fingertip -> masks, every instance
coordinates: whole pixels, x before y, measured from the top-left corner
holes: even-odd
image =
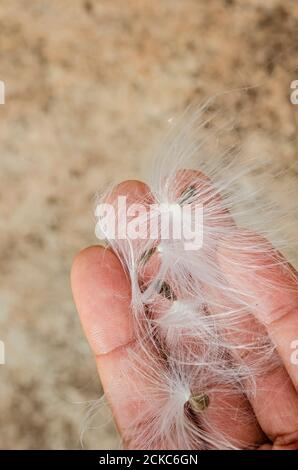
[[[96,259],[96,258],[100,252],[100,250],[104,247],[97,245],[99,246],[90,246],[83,249],[77,253],[75,255],[73,259],[71,271],[71,281],[73,285],[73,279],[75,283],[75,281],[77,273],[81,271],[81,269],[84,269],[86,265],[89,265],[89,261]]]
[[[118,196],[127,196],[127,201],[131,203],[135,203],[144,201],[149,203],[152,202],[152,195],[149,186],[145,183],[141,181],[137,180],[127,180],[120,183],[114,187],[107,197],[106,202],[113,204]]]

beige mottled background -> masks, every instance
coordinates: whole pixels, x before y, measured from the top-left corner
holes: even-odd
[[[298,175],[297,165],[298,109],[290,101],[290,83],[298,77],[298,2],[293,0],[0,0],[0,79],[6,83],[6,104],[0,106],[0,338],[6,345],[6,365],[0,365],[0,448],[17,449],[66,449],[80,448],[80,429],[85,426],[84,441],[86,448],[109,448],[117,446],[117,437],[106,411],[90,426],[84,424],[89,402],[98,398],[101,392],[91,354],[83,336],[70,293],[69,272],[73,256],[82,247],[94,243],[92,210],[94,193],[115,180],[140,177],[145,173],[150,147],[166,126],[167,119],[193,101],[237,88],[254,87],[246,92],[230,94],[225,99],[227,110],[240,117],[234,130],[245,148],[255,150],[264,172],[268,166],[287,170],[269,192],[297,185]],[[297,202],[286,198],[283,202],[285,212]]]

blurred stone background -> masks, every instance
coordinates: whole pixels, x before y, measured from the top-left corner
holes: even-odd
[[[93,212],[94,194],[108,183],[126,178],[141,178],[145,172],[152,144],[162,132],[171,116],[194,100],[204,100],[209,96],[238,88],[253,87],[246,92],[230,94],[225,99],[227,110],[240,117],[234,130],[245,148],[254,148],[260,159],[260,172],[269,166],[287,171],[268,192],[297,185],[297,164],[298,110],[290,101],[290,83],[298,77],[298,1],[288,0],[0,0],[0,79],[6,83],[6,104],[0,106],[0,338],[6,345],[6,365],[0,365],[0,449],[66,449],[81,448],[80,435],[89,402],[98,398],[101,392],[93,360],[82,333],[70,292],[69,271],[74,254],[83,247],[95,243]],[[84,433],[84,448],[116,448],[119,441],[104,409],[103,416]],[[285,209],[298,203],[288,199],[283,201]]]

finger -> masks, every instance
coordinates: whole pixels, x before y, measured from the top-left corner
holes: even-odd
[[[145,183],[137,180],[126,180],[115,186],[108,194],[105,200],[105,202],[115,205],[117,204],[117,198],[120,196],[126,196],[127,205],[134,203],[141,203],[148,204],[153,202],[153,198],[149,188]]]
[[[71,278],[72,287],[74,298],[80,317],[83,328],[92,350],[95,355],[106,354],[121,346],[128,344],[133,338],[133,333],[130,315],[130,286],[119,261],[115,255],[108,249],[99,246],[85,249],[75,258],[72,269]]]
[[[261,427],[268,437],[273,442],[280,437],[290,435],[298,430],[298,400],[296,392],[290,379],[285,369],[281,367],[272,371],[263,374],[263,377],[256,377],[256,390],[255,394],[250,396],[250,400],[255,414]]]
[[[298,398],[293,385],[287,373],[283,367],[279,367],[274,369],[269,369],[261,376],[256,376],[256,393],[250,396],[250,400],[255,413],[262,428],[267,435],[273,442],[279,435],[287,435],[298,429]],[[219,263],[229,282],[230,286],[242,295],[247,286],[247,280],[243,273],[247,272],[242,263],[240,265],[238,246],[237,240],[240,236],[238,231],[238,237],[233,236],[230,242],[225,241],[224,245],[219,248],[218,255]],[[245,335],[250,328],[253,336],[260,328],[257,321],[249,318],[245,321]],[[254,350],[241,357],[242,362],[254,363]],[[258,297],[253,303],[252,309],[256,317],[261,319],[259,311],[257,313],[254,306],[259,303]],[[236,333],[234,338],[229,337],[236,342],[243,343],[242,335]],[[252,276],[249,270],[249,278]],[[236,269],[237,264],[235,258],[239,264]],[[266,283],[267,288],[271,287]]]
[[[114,238],[109,238],[110,246],[121,253],[130,252],[132,246],[137,258],[141,257],[148,244],[147,230],[147,216],[150,206],[153,202],[153,197],[148,186],[143,182],[135,180],[129,180],[121,183],[114,187],[105,197],[105,204],[110,204],[114,210],[115,216],[112,221],[115,225],[114,229],[115,233]],[[135,220],[137,228],[135,230],[134,220]]]
[[[237,449],[253,449],[266,442],[266,438],[257,422],[254,414],[248,401],[245,396],[229,386],[214,393],[210,398],[210,405],[206,411],[206,416],[204,422],[205,426],[209,433],[220,441],[226,440],[229,448],[233,446]]]
[[[154,202],[154,198],[149,188],[145,183],[134,180],[123,181],[106,194],[104,204],[110,204],[114,210],[114,217],[112,221],[115,225],[113,232],[115,232],[114,238],[109,238],[108,240],[111,247],[119,256],[127,261],[128,265],[138,263],[138,272],[140,281],[145,282],[147,269],[146,265],[154,251],[153,247],[156,243],[149,236],[147,224],[147,218],[150,213],[150,207]],[[131,232],[131,224],[136,228]],[[101,227],[101,222],[99,217],[99,227]],[[133,260],[132,257],[132,248],[133,250]]]
[[[277,367],[278,362],[274,357],[267,359],[261,356],[262,350],[258,350],[258,340],[264,337],[264,330],[259,322],[246,313],[241,311],[239,315],[243,315],[243,319],[238,319],[235,327],[223,332],[224,337],[228,340],[229,344],[235,348],[231,350],[235,359],[240,364],[247,365],[251,371],[256,371],[254,377],[248,377],[245,382],[246,386],[247,394],[253,410],[261,427],[268,437],[273,441],[280,435],[295,431],[298,427],[298,397],[291,381],[286,371],[283,366]],[[213,292],[213,298],[217,300],[217,305],[222,304],[221,312],[230,305],[230,298],[224,302],[222,296],[217,292]],[[237,312],[237,306],[233,307]],[[252,386],[251,379],[253,379],[253,389]],[[255,344],[255,348],[250,347]],[[213,313],[217,313],[214,309]]]
[[[292,345],[298,340],[298,279],[297,274],[281,255],[273,248],[268,241],[257,235],[247,231],[237,231],[222,243],[219,253],[219,259],[223,271],[232,286],[245,296],[250,305],[251,310],[258,320],[266,326],[268,333],[275,345],[296,388],[298,388],[298,365],[292,360],[293,354]]]
[[[131,289],[128,278],[125,274],[118,258],[111,250],[100,247],[90,247],[79,254],[74,260],[71,277],[72,290],[83,328],[92,350],[96,357],[97,365],[103,387],[112,408],[116,423],[121,433],[127,434],[126,429],[130,429],[132,421],[138,408],[138,400],[135,400],[131,393],[132,383],[140,381],[137,376],[131,377],[132,372],[127,360],[128,350],[134,342],[134,335],[130,309]],[[147,193],[148,187],[139,181],[126,181],[117,186],[109,195],[109,203],[116,203],[117,195],[125,195],[131,203],[136,199],[142,199]],[[138,388],[141,389],[142,384],[138,382]]]
[[[138,400],[134,398],[131,392],[133,381],[139,380],[137,376],[132,377],[132,372],[128,359],[128,350],[133,344],[134,339],[130,316],[130,284],[116,255],[109,250],[101,247],[90,247],[79,254],[74,261],[71,276],[73,294],[83,328],[92,350],[96,357],[97,366],[105,393],[112,408],[114,417],[120,432],[126,435],[139,408]],[[141,388],[142,384],[138,382],[137,389]]]

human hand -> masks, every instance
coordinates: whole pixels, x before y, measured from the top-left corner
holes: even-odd
[[[125,434],[134,418],[136,411],[136,404],[130,401],[129,387],[132,385],[127,380],[127,375],[120,365],[128,350],[134,342],[134,335],[130,318],[130,284],[118,258],[111,250],[98,246],[85,249],[77,255],[73,264],[71,278],[73,294],[84,331],[94,354],[101,381],[112,409],[117,426],[121,434]],[[225,260],[235,254],[228,253],[226,248],[219,249],[218,256],[220,267],[233,288],[239,288],[239,283],[247,282],[255,295],[258,310],[253,314],[265,324],[269,335],[275,344],[283,365],[264,374],[257,382],[257,389],[254,397],[250,397],[250,402],[245,396],[236,406],[248,410],[252,417],[244,422],[238,420],[222,422],[222,426],[232,439],[255,443],[257,449],[298,449],[298,365],[291,361],[292,350],[291,345],[293,341],[298,339],[298,297],[297,288],[281,288],[274,297],[260,290],[257,282],[251,274],[249,278],[240,280],[237,271],[231,273],[231,264],[226,265]],[[280,287],[293,283],[293,269],[290,276],[279,266],[269,267],[266,259],[261,259],[262,268],[258,275],[266,277],[274,276],[276,281],[280,280]],[[124,187],[128,195],[133,195],[142,191],[143,183],[130,181],[121,185],[122,195]],[[129,447],[134,448],[133,441]]]

